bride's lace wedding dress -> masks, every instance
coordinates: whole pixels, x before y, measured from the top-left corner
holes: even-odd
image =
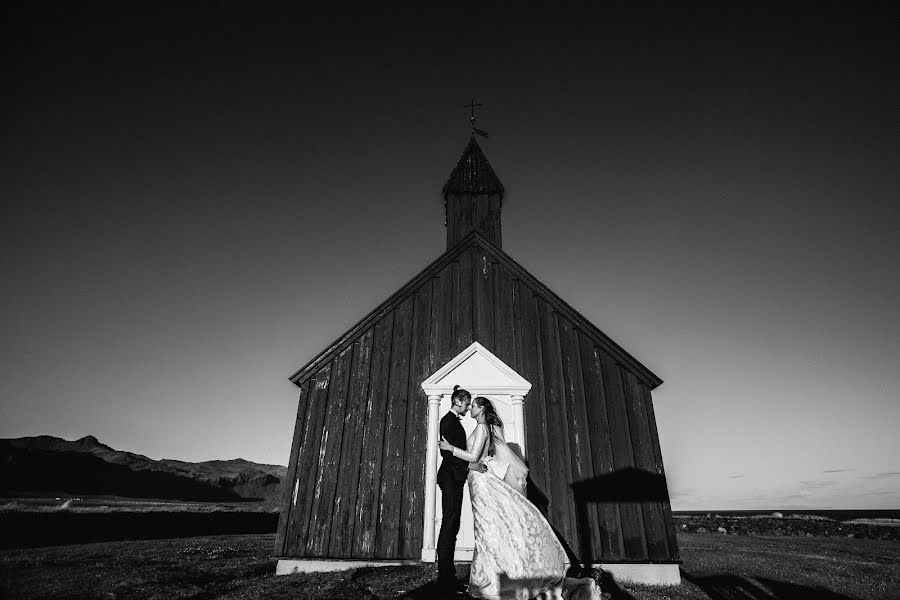
[[[488,468],[488,472],[469,471],[468,481],[474,520],[475,547],[471,567],[468,593],[475,598],[525,600],[537,597],[551,599],[600,600],[600,590],[591,578],[577,579],[565,578],[567,555],[544,516],[525,496],[528,467],[506,444],[501,427],[494,426],[495,439],[493,456],[488,456],[489,440],[488,425],[479,423],[467,440],[467,451],[457,453],[459,457],[473,462],[480,459]]]

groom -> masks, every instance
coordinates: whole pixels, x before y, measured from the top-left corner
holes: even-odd
[[[437,543],[438,583],[445,591],[452,593],[457,592],[457,586],[454,559],[456,539],[459,529],[464,487],[470,466],[467,461],[453,456],[452,452],[441,450],[442,462],[437,474],[437,481],[442,493],[442,522]],[[466,449],[466,437],[464,429],[460,422],[461,418],[469,409],[472,397],[466,392],[462,394],[454,393],[451,409],[440,421],[440,435],[452,445],[464,450]],[[487,470],[479,463],[473,463],[472,469]]]

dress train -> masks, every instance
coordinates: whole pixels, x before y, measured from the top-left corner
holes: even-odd
[[[600,590],[591,578],[578,579],[566,578],[567,555],[545,517],[525,496],[528,467],[507,447],[500,428],[495,428],[497,438],[494,456],[482,459],[489,471],[485,472],[469,471],[468,482],[473,513],[475,546],[471,567],[468,592],[472,597],[493,600],[528,600],[534,598],[550,600],[600,600]],[[469,451],[476,450],[479,455],[485,447],[484,434],[476,429],[467,441]],[[480,442],[482,448],[472,448]]]

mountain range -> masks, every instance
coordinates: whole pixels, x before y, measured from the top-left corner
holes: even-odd
[[[280,500],[281,483],[286,477],[286,466],[261,464],[241,459],[207,461],[195,463],[168,459],[154,460],[142,455],[114,449],[90,435],[74,441],[44,435],[0,440],[0,495],[14,495],[18,493],[102,495],[194,501],[235,502],[257,500]]]

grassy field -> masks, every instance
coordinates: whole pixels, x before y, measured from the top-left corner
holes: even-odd
[[[74,543],[88,543],[232,534],[261,534],[273,532],[277,529],[279,505],[274,502],[194,502],[128,498],[109,496],[51,498],[35,495],[31,497],[0,498],[0,549],[46,546]]]
[[[429,585],[436,573],[431,565],[356,570],[340,573],[274,576],[275,561],[271,557],[274,540],[272,533],[102,543],[0,551],[0,597],[30,599],[100,599],[109,600],[154,599],[285,599],[298,600],[431,598],[434,590]],[[900,543],[894,541],[834,538],[803,538],[736,536],[708,534],[679,534],[684,583],[679,587],[661,588],[608,584],[604,589],[614,599],[655,600],[783,600],[900,599]],[[459,576],[467,577],[467,570],[462,568]]]
[[[279,512],[280,502],[276,500],[229,502],[216,502],[137,498],[117,496],[91,496],[75,497],[71,496],[57,497],[41,495],[0,497],[0,513],[21,512],[47,513],[60,512],[76,513],[145,512],[194,512],[198,513],[221,512]]]

